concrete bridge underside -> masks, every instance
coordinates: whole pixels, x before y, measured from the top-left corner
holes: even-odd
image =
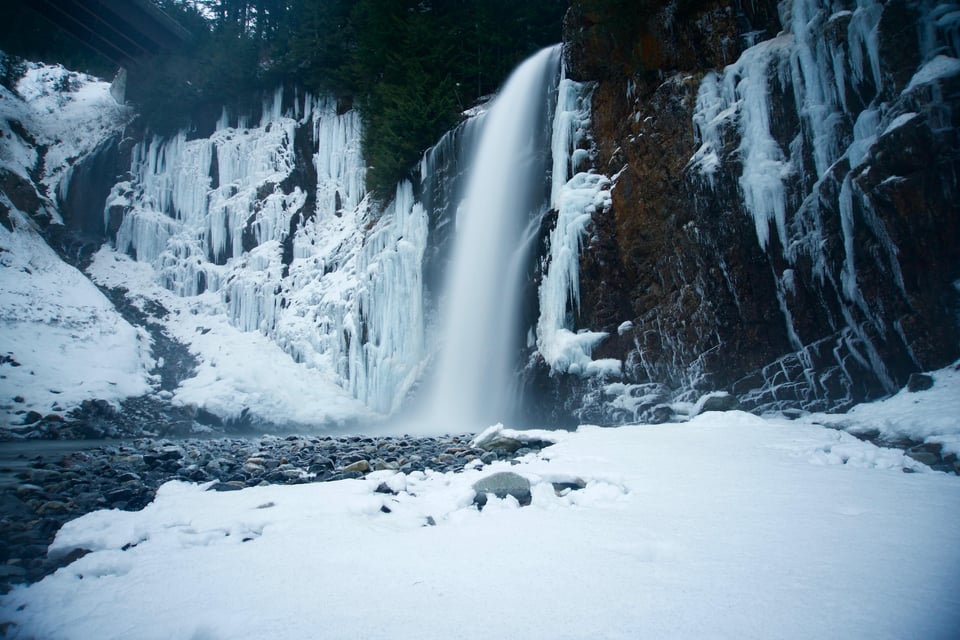
[[[30,0],[30,5],[50,21],[67,31],[108,60],[122,67],[129,67],[144,58],[177,48],[190,39],[190,33],[174,20],[148,0]]]

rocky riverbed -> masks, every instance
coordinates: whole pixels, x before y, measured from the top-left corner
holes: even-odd
[[[345,436],[269,435],[256,438],[227,438],[174,440],[143,438],[29,458],[24,454],[15,464],[7,463],[0,471],[7,481],[0,484],[0,593],[6,593],[15,583],[36,581],[77,558],[79,552],[53,562],[45,554],[58,529],[67,521],[92,511],[105,508],[139,510],[151,502],[159,486],[172,479],[211,484],[208,490],[229,491],[266,484],[296,484],[359,478],[374,470],[457,472],[471,465],[485,465],[501,459],[512,459],[542,448],[547,442],[499,438],[474,447],[472,435],[433,437],[390,436],[386,437]]]

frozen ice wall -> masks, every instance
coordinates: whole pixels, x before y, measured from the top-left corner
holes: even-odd
[[[224,111],[215,131],[209,138],[190,139],[183,132],[171,138],[152,138],[133,150],[130,180],[116,184],[104,212],[108,225],[122,215],[115,241],[116,249],[152,265],[163,286],[182,296],[204,296],[242,331],[258,331],[275,341],[296,361],[325,372],[374,410],[387,413],[396,409],[416,377],[424,357],[421,264],[426,241],[426,214],[414,201],[409,183],[398,186],[396,199],[381,212],[371,208],[365,196],[360,120],[357,112],[338,113],[336,101],[305,95],[294,96],[293,105],[285,108],[282,89],[266,99],[258,126]]]
[[[610,206],[609,179],[604,175],[585,170],[583,166],[589,158],[587,135],[590,113],[591,86],[562,77],[560,81],[552,134],[552,179],[550,207],[558,213],[556,223],[550,234],[548,252],[545,258],[546,268],[539,291],[540,313],[536,330],[537,349],[554,372],[585,375],[603,372],[618,374],[620,369],[619,361],[592,361],[591,354],[593,347],[606,337],[606,333],[590,331],[573,332],[573,315],[580,303],[579,261],[583,236],[593,214],[599,209]]]
[[[902,304],[909,307],[896,245],[874,208],[875,195],[864,191],[876,145],[919,114],[934,120],[943,111],[936,83],[960,72],[957,32],[960,19],[958,5],[932,2],[911,3],[899,19],[907,42],[920,43],[919,50],[895,52],[882,47],[880,32],[885,27],[887,39],[894,30],[880,22],[898,14],[878,0],[795,0],[780,3],[782,34],[746,49],[738,60],[719,72],[707,73],[700,85],[693,122],[700,143],[689,164],[700,174],[706,192],[715,187],[721,167],[740,166],[737,186],[744,210],[752,217],[759,246],[769,255],[777,282],[777,304],[813,397],[826,393],[816,375],[809,343],[793,317],[800,312],[795,296],[801,281],[821,291],[835,291],[836,308],[819,294],[839,339],[833,347],[816,347],[850,355],[858,367],[871,371],[885,391],[892,392],[899,386],[889,372],[879,346],[900,343],[902,329],[890,319],[891,305],[864,291],[879,272],[902,291]],[[889,67],[883,56],[902,56],[895,64],[910,69],[911,56],[919,63],[912,78],[897,77],[903,69]],[[849,380],[844,358],[836,356],[836,364]],[[865,252],[864,237],[875,239]],[[904,346],[904,358],[914,358]]]

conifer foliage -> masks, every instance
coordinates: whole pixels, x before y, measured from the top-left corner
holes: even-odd
[[[281,0],[154,0],[158,6],[191,32],[191,41],[180,50],[147,59],[129,70],[127,98],[137,105],[146,128],[164,134],[186,126],[202,132],[212,126],[224,105],[240,111],[255,111],[264,93],[283,83],[333,95],[360,108],[365,124],[365,156],[369,164],[368,185],[375,194],[385,195],[429,146],[481,97],[494,92],[519,61],[541,47],[560,41],[565,0]],[[8,53],[34,56],[47,61],[80,64],[80,69],[103,75],[111,73],[104,61],[81,51],[81,44],[53,31],[51,26],[15,2],[19,36],[6,38]]]

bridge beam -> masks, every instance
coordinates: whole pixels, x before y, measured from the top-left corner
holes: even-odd
[[[51,22],[67,31],[108,60],[122,67],[129,67],[140,59],[175,49],[190,40],[190,33],[148,0],[32,0],[31,6]]]

